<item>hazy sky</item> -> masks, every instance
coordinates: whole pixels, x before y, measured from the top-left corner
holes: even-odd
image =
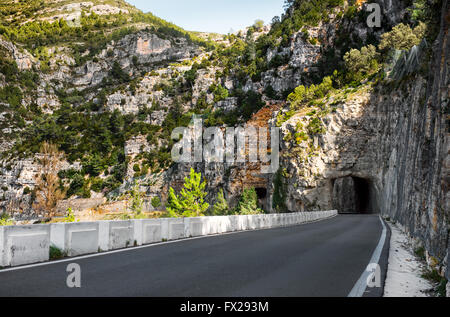
[[[253,24],[256,19],[263,19],[265,23],[269,23],[275,15],[281,15],[283,12],[283,6],[284,0],[128,0],[126,1],[145,12],[151,12],[157,16],[173,23],[187,30],[194,31],[206,31],[226,34],[232,29],[235,31],[242,29]]]

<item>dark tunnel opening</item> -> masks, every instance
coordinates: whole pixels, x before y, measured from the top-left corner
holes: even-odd
[[[370,184],[368,180],[362,178],[354,177],[353,177],[355,189],[356,203],[356,212],[361,213],[371,213],[370,194]]]
[[[265,199],[267,196],[267,189],[265,188],[255,188],[258,199]]]
[[[332,200],[333,208],[339,211],[339,213],[352,213],[367,214],[376,213],[375,207],[376,203],[374,200],[375,196],[373,185],[370,180],[363,178],[352,176],[341,178],[332,180],[333,194]]]
[[[259,207],[264,209],[265,207],[266,209],[267,199],[267,189],[265,188],[255,188],[256,194],[257,194],[258,202]]]

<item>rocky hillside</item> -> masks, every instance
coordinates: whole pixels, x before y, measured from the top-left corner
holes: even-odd
[[[227,36],[188,32],[149,13],[145,14],[123,1],[34,1],[3,1],[0,7],[0,124],[1,134],[0,207],[18,219],[37,216],[31,205],[36,194],[36,180],[42,170],[38,160],[41,143],[46,141],[56,144],[65,155],[58,169],[62,186],[68,189],[61,210],[70,205],[77,210],[119,205],[136,179],[148,200],[146,208],[152,210],[151,199],[158,196],[164,204],[170,187],[180,188],[191,167],[201,172],[208,185],[208,200],[212,205],[220,187],[231,205],[236,204],[244,188],[256,187],[260,205],[267,211],[305,211],[336,208],[343,212],[381,213],[400,222],[427,249],[429,261],[444,273],[448,254],[449,213],[448,114],[448,5],[446,1],[431,0],[373,1],[382,8],[381,27],[367,27],[367,1],[321,0],[288,0],[285,14],[264,27],[256,25]],[[176,164],[171,161],[172,129],[188,125],[194,115],[202,117],[205,126],[232,126],[281,127],[281,166],[276,174],[258,175],[259,164]]]

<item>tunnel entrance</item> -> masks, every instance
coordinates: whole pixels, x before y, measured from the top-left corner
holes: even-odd
[[[267,202],[267,189],[265,188],[261,188],[255,188],[256,194],[257,194],[258,202],[258,206],[263,209],[264,209],[268,206],[266,206]]]
[[[332,203],[334,209],[338,210],[339,213],[361,213],[365,214],[374,213],[372,201],[372,197],[373,195],[371,182],[367,179],[356,177],[347,177],[343,178],[335,179],[333,183]]]
[[[357,212],[362,213],[371,213],[370,208],[370,187],[369,183],[366,179],[355,177],[353,177],[356,197],[356,208]]]

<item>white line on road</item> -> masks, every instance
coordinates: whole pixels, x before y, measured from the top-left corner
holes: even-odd
[[[364,271],[359,279],[356,283],[351,291],[348,295],[348,297],[362,297],[367,287],[367,280],[371,272],[365,269]],[[373,263],[378,265],[380,258],[385,242],[386,238],[386,234],[387,230],[385,225],[380,215],[379,219],[383,227],[382,233],[378,244],[375,250],[369,263],[369,265]]]

